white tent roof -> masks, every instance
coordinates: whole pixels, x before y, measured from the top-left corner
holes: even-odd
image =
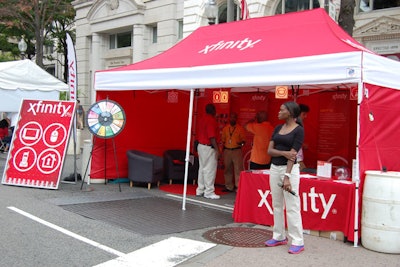
[[[365,53],[363,59],[363,67],[362,78],[364,82],[372,84],[379,85],[390,88],[396,89],[400,89],[400,62],[395,60],[380,56]]]
[[[1,111],[12,112],[18,112],[20,105],[22,99],[33,99],[54,100],[59,99],[59,92],[64,91],[68,91],[68,85],[53,76],[29,60],[22,60],[20,61],[0,62],[0,92],[1,96],[0,101],[0,107]]]
[[[341,85],[357,84],[361,81],[395,89],[400,89],[400,63],[384,57],[360,51],[361,52],[350,52],[266,61],[218,65],[212,65],[187,68],[147,69],[142,70],[110,71],[96,73],[95,90],[131,90],[164,89],[176,89],[189,90],[195,88],[231,87],[233,91],[249,91],[253,89],[274,89],[276,85],[303,85],[302,88],[335,88]]]

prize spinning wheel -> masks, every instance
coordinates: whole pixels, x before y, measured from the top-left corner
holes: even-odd
[[[114,101],[108,100],[101,100],[93,104],[88,111],[87,118],[87,124],[90,132],[97,137],[102,138],[112,138],[119,134],[125,126],[126,118],[125,113],[121,106]]]

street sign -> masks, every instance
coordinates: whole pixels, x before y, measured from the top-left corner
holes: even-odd
[[[51,189],[57,189],[59,184],[60,177],[70,132],[75,112],[75,102],[63,101],[29,100],[23,100],[20,111],[19,119],[13,134],[13,139],[8,157],[6,166],[2,180],[2,184]]]

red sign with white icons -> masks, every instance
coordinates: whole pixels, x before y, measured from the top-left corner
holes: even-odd
[[[20,111],[19,119],[13,134],[12,142],[5,170],[2,181],[2,184],[52,189],[57,189],[59,184],[61,173],[70,132],[75,112],[75,102],[65,101],[23,100]]]
[[[213,103],[228,103],[229,101],[229,91],[213,91]]]

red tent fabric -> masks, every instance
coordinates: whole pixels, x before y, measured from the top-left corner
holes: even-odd
[[[400,144],[398,141],[398,134],[400,131],[400,119],[399,121],[400,107],[399,103],[400,97],[400,91],[365,83],[364,87],[368,92],[368,97],[365,96],[360,106],[360,133],[359,148],[361,168],[360,172],[363,173],[367,170],[377,170],[400,171],[400,162],[397,157],[400,151]]]
[[[347,35],[326,13],[322,8],[316,10],[250,19],[245,21],[238,21],[201,27],[172,48],[161,54],[138,63],[105,71],[141,70],[159,68],[179,68],[225,64],[264,61],[300,57],[366,50],[363,46]]]
[[[323,9],[316,9],[306,11],[259,18],[201,27],[174,46],[166,51],[156,56],[137,63],[113,69],[98,71],[95,75],[95,90],[130,90],[161,89],[180,89],[224,87],[274,86],[278,84],[322,84],[357,83],[361,76],[360,68],[362,52],[372,53],[365,48],[341,29],[326,13]]]

